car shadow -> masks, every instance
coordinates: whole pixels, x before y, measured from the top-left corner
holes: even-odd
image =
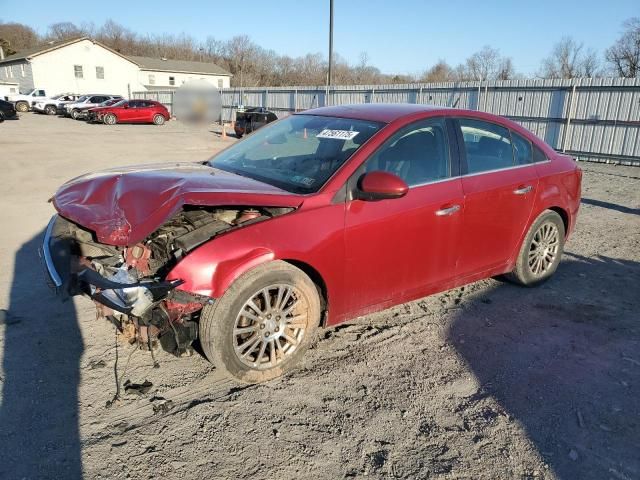
[[[640,263],[601,256],[592,259],[565,252],[564,259],[554,277],[538,288],[528,289],[502,284],[474,298],[452,324],[447,336],[479,380],[485,394],[494,397],[523,429],[545,462],[560,479],[640,478],[640,325],[638,314],[638,286],[640,282]]]
[[[640,215],[640,208],[632,208],[617,204],[599,200],[586,198],[582,198],[581,203],[585,204],[599,207],[614,210],[623,213],[636,215]]]
[[[84,349],[73,301],[59,302],[45,283],[37,251],[43,236],[42,232],[21,246],[15,256],[14,274],[11,286],[9,310],[4,315],[4,342],[2,350],[2,394],[0,408],[0,448],[2,459],[0,463],[0,478],[55,479],[82,479],[81,450],[78,419],[78,389],[80,377],[79,364]]]

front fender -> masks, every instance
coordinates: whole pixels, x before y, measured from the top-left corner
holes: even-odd
[[[233,282],[247,271],[261,264],[275,259],[274,251],[261,247],[243,251],[230,251],[226,249],[219,249],[224,255],[216,255],[210,248],[198,249],[177,264],[167,277],[168,281],[180,279],[185,282],[178,289],[215,298],[220,298]],[[210,244],[216,243],[215,239]]]

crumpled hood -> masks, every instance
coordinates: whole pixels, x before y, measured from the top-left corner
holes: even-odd
[[[179,211],[183,205],[206,206],[229,206],[234,205],[288,207],[298,207],[302,202],[301,197],[264,183],[197,163],[172,163],[166,164],[128,167],[84,175],[67,182],[57,191],[52,200],[57,211],[64,217],[96,233],[99,242],[121,246],[132,245],[143,240]]]

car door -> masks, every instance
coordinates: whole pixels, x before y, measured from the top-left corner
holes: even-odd
[[[521,164],[517,162],[510,130],[503,126],[482,120],[460,117],[457,121],[463,172],[462,183],[465,199],[462,241],[460,246],[459,273],[461,277],[498,268],[508,261],[519,246],[518,243],[528,223],[532,211],[538,180],[535,168],[531,163]]]
[[[377,201],[347,199],[345,225],[345,275],[348,309],[353,312],[365,310],[370,306],[386,302],[391,303],[403,301],[430,287],[454,278],[463,204],[463,193],[458,171],[457,145],[450,143],[452,128],[444,117],[417,121],[401,129],[384,143],[358,170],[350,182],[353,186],[366,173],[379,170],[391,172],[403,179],[409,187],[408,193],[402,198]]]

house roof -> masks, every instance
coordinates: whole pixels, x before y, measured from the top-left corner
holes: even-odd
[[[88,40],[106,49],[132,63],[132,60],[118,52],[103,44],[85,36],[82,36],[59,41],[51,41],[41,45],[28,49],[23,50],[12,55],[7,56],[2,60],[0,60],[0,64],[30,59],[34,57],[84,40]]]
[[[139,65],[140,69],[158,71],[182,73],[207,74],[212,74],[224,76],[231,76],[231,73],[213,63],[207,62],[188,61],[159,58],[136,56],[127,56],[130,60]]]

